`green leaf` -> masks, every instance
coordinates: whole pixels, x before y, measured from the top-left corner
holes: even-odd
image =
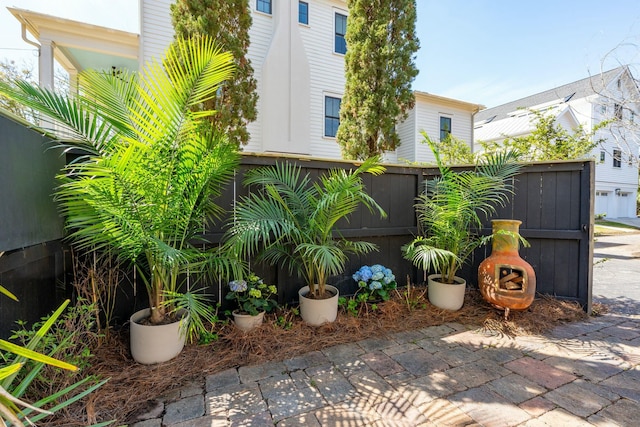
[[[76,371],[77,367],[71,364],[53,358],[31,350],[27,348],[19,346],[10,342],[0,339],[0,349],[10,352],[15,354],[35,361],[44,363],[67,370]]]

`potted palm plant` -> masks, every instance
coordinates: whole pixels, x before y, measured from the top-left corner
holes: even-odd
[[[428,294],[430,302],[440,308],[451,310],[457,310],[463,306],[466,281],[455,275],[474,250],[488,241],[492,237],[479,235],[479,230],[482,226],[482,216],[487,217],[496,212],[496,206],[506,204],[512,191],[512,179],[519,171],[521,167],[516,161],[519,155],[513,151],[499,152],[482,156],[473,170],[454,171],[442,163],[437,146],[426,133],[422,133],[434,154],[441,176],[426,182],[425,192],[418,197],[415,206],[418,218],[421,234],[402,248],[404,257],[426,272],[435,272],[428,277]]]
[[[182,349],[185,339],[204,327],[203,323],[213,312],[197,292],[182,287],[185,276],[195,281],[194,276],[210,273],[227,278],[240,273],[240,265],[217,250],[205,250],[198,240],[204,227],[223,210],[214,203],[222,185],[231,178],[239,158],[236,148],[227,142],[225,136],[216,132],[207,118],[213,111],[196,111],[195,107],[214,97],[221,83],[233,74],[233,58],[230,53],[220,51],[209,37],[177,41],[169,47],[162,62],[152,62],[140,75],[124,71],[116,75],[92,70],[80,73],[77,94],[66,96],[23,82],[16,82],[15,88],[5,84],[0,87],[1,91],[62,125],[67,133],[60,142],[67,147],[78,148],[85,154],[63,169],[55,197],[65,217],[70,239],[79,249],[91,251],[110,250],[120,258],[132,263],[148,291],[150,308],[131,317],[131,348],[134,359],[142,363],[156,363],[175,357]],[[168,332],[155,332],[176,321],[180,327],[171,327],[176,343],[165,344]],[[140,324],[144,318],[149,327]]]
[[[377,211],[381,217],[386,217],[386,213],[366,191],[362,178],[365,173],[376,175],[382,174],[385,168],[379,164],[379,159],[374,157],[365,161],[356,170],[334,169],[320,177],[317,182],[312,182],[309,174],[302,175],[301,167],[288,162],[280,162],[274,165],[250,170],[244,180],[245,185],[255,185],[262,191],[255,191],[238,202],[226,236],[229,249],[245,259],[257,255],[257,260],[281,265],[289,270],[290,274],[297,272],[306,284],[299,291],[301,316],[308,324],[315,325],[334,321],[337,315],[338,299],[338,289],[326,283],[328,279],[343,272],[349,254],[364,254],[377,249],[376,245],[369,242],[348,240],[335,234],[336,223],[351,214],[362,204],[372,212]],[[323,306],[318,310],[314,309],[317,304]]]

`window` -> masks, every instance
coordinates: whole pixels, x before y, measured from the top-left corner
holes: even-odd
[[[606,197],[608,196],[608,192],[602,191],[597,191],[596,194],[596,196]]]
[[[345,54],[347,50],[345,35],[346,35],[347,20],[347,16],[336,12],[335,17],[335,41],[334,50],[336,53]]]
[[[309,6],[307,2],[299,1],[298,15],[299,13],[298,19],[299,23],[303,24],[308,25],[309,21]]]
[[[619,150],[613,150],[613,167],[618,168],[622,167],[621,166],[621,151]]]
[[[443,141],[447,139],[451,133],[451,118],[449,117],[442,117],[441,115],[440,120],[440,141]]]
[[[615,118],[621,120],[622,118],[623,113],[622,106],[619,104],[614,104],[614,112]]]
[[[606,154],[606,152],[604,151],[600,151],[600,162],[603,163],[605,162]]]
[[[272,12],[272,4],[271,0],[257,0],[256,7],[257,10],[264,13],[271,14]]]
[[[335,137],[340,123],[340,118],[339,114],[340,110],[341,99],[335,97],[325,96],[325,125],[324,136],[329,137]]]

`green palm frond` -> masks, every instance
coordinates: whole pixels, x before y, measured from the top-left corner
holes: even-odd
[[[140,75],[124,72],[117,75],[94,71],[82,72],[79,77],[79,93],[72,97],[65,97],[26,83],[16,85],[11,94],[45,116],[62,123],[72,132],[74,140],[64,142],[70,147],[81,147],[88,155],[63,169],[55,197],[67,221],[66,227],[77,248],[96,251],[110,248],[122,258],[138,263],[152,277],[142,279],[150,286],[149,293],[161,299],[162,293],[158,286],[175,291],[178,275],[190,265],[206,262],[206,258],[216,254],[199,250],[192,245],[207,224],[221,217],[223,210],[215,202],[224,184],[231,179],[240,156],[224,135],[217,133],[207,118],[213,111],[195,112],[193,107],[216,97],[219,86],[232,75],[234,67],[233,56],[228,52],[222,52],[209,37],[176,40],[168,49],[162,62],[152,61]],[[228,263],[211,263],[223,267],[226,274],[231,270]],[[150,301],[152,307],[159,307],[161,301]]]
[[[376,211],[382,217],[387,216],[384,211],[366,191],[361,175],[368,174],[379,175],[385,170],[376,157],[363,162],[358,168],[349,171],[342,169],[330,170],[313,182],[308,174],[303,174],[300,166],[287,162],[278,162],[274,166],[257,168],[246,173],[244,184],[259,187],[247,197],[241,199],[236,208],[225,237],[226,245],[232,246],[237,254],[249,258],[255,255],[258,260],[274,265],[281,265],[291,273],[296,272],[313,290],[316,283],[322,293],[328,277],[343,272],[348,254],[363,254],[377,249],[376,245],[366,242],[352,242],[333,234],[337,221],[347,219],[360,205],[364,205],[371,211]]]
[[[482,226],[483,220],[495,214],[498,206],[505,206],[513,192],[513,183],[515,175],[520,171],[521,165],[514,162],[518,159],[518,153],[513,151],[502,152],[485,156],[473,170],[455,171],[442,163],[436,143],[424,134],[426,140],[434,154],[441,176],[427,181],[424,193],[417,197],[415,206],[421,234],[403,248],[404,256],[420,268],[438,273],[452,284],[455,273],[476,248],[486,243],[486,239],[476,233]]]

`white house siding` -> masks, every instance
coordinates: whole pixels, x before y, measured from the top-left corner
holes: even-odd
[[[303,42],[307,50],[307,56],[310,66],[310,104],[311,108],[310,133],[310,154],[315,157],[328,158],[341,158],[340,148],[335,138],[324,137],[324,114],[325,96],[330,96],[342,98],[345,84],[344,67],[344,55],[334,53],[334,28],[335,12],[348,15],[345,1],[336,1],[323,0],[309,2],[309,26],[300,25]]]
[[[300,137],[284,144],[293,145],[300,139],[300,147],[285,147],[280,151],[305,154],[322,158],[341,158],[340,147],[334,138],[324,137],[324,96],[343,97],[345,84],[344,67],[344,55],[334,53],[334,22],[336,12],[348,15],[346,0],[309,0],[309,25],[293,22],[301,39],[309,74],[308,94],[309,100],[308,141],[302,141]],[[433,161],[428,145],[421,144],[422,136],[419,132],[423,128],[433,137],[438,138],[440,131],[440,113],[451,115],[453,135],[465,141],[471,141],[472,111],[476,105],[417,92],[416,105],[406,122],[398,125],[401,142],[400,151],[387,153],[384,159],[390,163],[405,160],[422,162]],[[249,143],[242,148],[246,152],[263,152],[269,149],[270,143],[265,143],[265,138],[273,138],[273,127],[269,137],[265,137],[264,108],[264,68],[270,49],[274,49],[275,16],[280,7],[296,8],[297,0],[272,0],[272,15],[256,11],[256,0],[249,2],[253,21],[249,34],[251,42],[247,55],[253,67],[258,86],[258,118],[247,126],[250,136]],[[170,11],[171,0],[141,0],[141,26],[140,57],[147,61],[152,57],[159,58],[173,39]],[[283,128],[283,135],[297,133]],[[295,99],[289,108],[295,108]],[[278,99],[279,108],[284,108]],[[293,44],[299,46],[297,39]]]
[[[250,4],[252,16],[252,26],[249,31],[250,40],[250,44],[247,55],[254,70],[254,77],[257,81],[257,93],[261,94],[263,89],[262,80],[262,67],[267,53],[272,40],[273,30],[273,16],[256,11],[256,2],[251,0]],[[250,139],[247,145],[243,149],[248,152],[263,152],[262,139],[262,116],[258,113],[256,120],[246,127],[250,134]],[[259,113],[264,103],[259,95],[256,108]]]
[[[435,159],[428,145],[422,141],[425,140],[420,132],[425,131],[432,140],[439,140],[440,134],[440,117],[451,117],[451,134],[455,137],[465,142],[470,145],[473,139],[472,132],[472,113],[471,108],[476,106],[473,104],[466,104],[470,109],[464,109],[457,106],[453,103],[449,103],[445,101],[438,102],[434,99],[426,98],[419,93],[416,96],[416,132],[413,143],[415,147],[416,156],[414,161],[421,162],[433,163]]]
[[[139,62],[141,70],[153,57],[157,60],[161,59],[165,51],[173,39],[174,33],[170,13],[170,4],[174,1],[168,0],[140,0],[140,52],[139,56],[143,60]]]
[[[294,153],[308,154],[315,157],[330,158],[341,158],[340,148],[335,139],[324,137],[324,96],[342,97],[345,83],[344,72],[344,55],[334,54],[334,13],[347,14],[345,1],[325,1],[309,1],[309,25],[298,24],[296,19],[291,25],[297,25],[309,67],[310,80],[309,107],[310,107],[308,140],[300,143],[305,148],[303,153],[296,146],[284,151]],[[253,23],[250,33],[251,43],[248,54],[254,68],[254,75],[258,82],[258,94],[263,93],[263,65],[270,49],[274,31],[274,16],[255,11],[255,1],[251,1]],[[253,152],[262,152],[266,149],[262,140],[263,118],[259,113],[257,120],[248,126],[252,139],[243,150]],[[274,1],[273,8],[280,7],[292,0]],[[263,100],[258,98],[258,111],[264,111]],[[277,13],[274,8],[273,13]]]
[[[416,110],[414,107],[409,113],[407,118],[396,126],[396,130],[400,138],[401,143],[397,150],[397,160],[401,162],[405,161],[410,162],[414,162],[416,157],[416,145],[415,143],[417,130],[416,125]]]

